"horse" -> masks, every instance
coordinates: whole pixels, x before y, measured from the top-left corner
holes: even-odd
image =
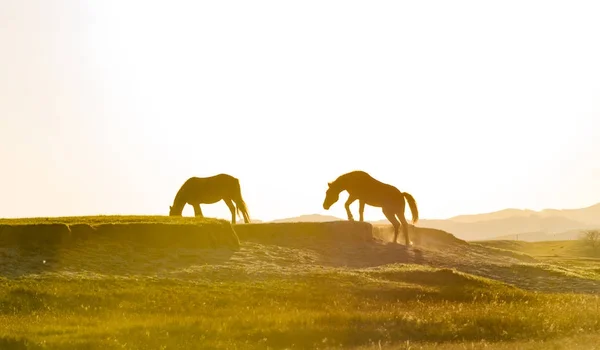
[[[249,223],[250,219],[247,207],[242,197],[241,192],[240,184],[238,179],[228,174],[219,174],[214,176],[201,178],[199,177],[192,177],[185,181],[175,196],[173,204],[170,208],[169,216],[182,216],[183,207],[187,204],[192,205],[196,217],[204,217],[201,209],[200,204],[212,204],[222,200],[226,203],[232,215],[231,222],[236,224],[236,212],[243,217],[245,223]]]
[[[412,221],[414,225],[418,220],[418,209],[415,199],[408,192],[402,192],[394,186],[379,181],[364,171],[357,170],[339,176],[335,181],[328,183],[328,187],[325,199],[323,203],[323,209],[328,210],[339,198],[339,194],[346,189],[349,195],[345,207],[349,221],[355,221],[349,207],[354,201],[359,200],[359,221],[364,221],[363,213],[365,205],[382,208],[383,213],[392,224],[394,228],[394,243],[397,243],[397,239],[399,232],[399,227],[401,223],[407,246],[413,245],[408,236],[408,224],[404,214],[405,210],[405,199],[408,203],[412,214]]]

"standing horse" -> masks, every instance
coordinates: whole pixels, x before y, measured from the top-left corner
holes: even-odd
[[[408,203],[411,209],[413,225],[418,221],[418,211],[415,199],[408,193],[402,192],[393,186],[376,180],[367,173],[363,171],[353,171],[339,176],[335,181],[330,182],[323,205],[324,210],[328,210],[334,203],[338,201],[340,192],[345,190],[350,194],[345,204],[345,208],[348,216],[348,220],[353,221],[353,217],[349,207],[354,201],[359,200],[359,208],[360,222],[364,221],[363,215],[365,204],[376,207],[381,207],[384,214],[394,227],[394,243],[396,243],[399,232],[399,227],[401,223],[407,246],[412,245],[408,236],[408,224],[404,215],[405,209],[405,199]],[[400,223],[396,218],[397,215]]]
[[[202,178],[196,177],[192,177],[185,181],[177,193],[172,206],[170,206],[170,216],[182,216],[183,207],[187,204],[193,205],[195,216],[204,217],[199,204],[213,204],[223,199],[230,211],[232,216],[231,223],[236,224],[236,212],[242,215],[245,223],[249,223],[250,219],[246,205],[242,197],[239,181],[238,179],[227,174],[219,174],[214,176]]]

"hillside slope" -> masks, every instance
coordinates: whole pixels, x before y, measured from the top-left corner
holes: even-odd
[[[233,225],[240,240],[239,249],[199,249],[178,245],[160,246],[136,243],[130,240],[116,240],[107,237],[95,241],[75,242],[67,247],[53,246],[40,246],[24,250],[18,247],[5,245],[0,248],[0,257],[4,263],[0,267],[2,275],[16,277],[32,274],[107,275],[137,275],[166,276],[186,278],[201,278],[203,266],[214,266],[244,268],[257,268],[263,271],[293,271],[326,267],[333,268],[366,268],[391,264],[416,264],[442,268],[451,268],[471,274],[486,277],[513,284],[523,288],[550,291],[600,291],[597,279],[572,271],[548,268],[547,263],[524,253],[464,241],[444,231],[412,226],[408,233],[416,245],[408,250],[403,244],[390,244],[392,230],[389,225],[376,225],[373,229],[369,223],[340,221],[321,223],[282,223]],[[529,274],[534,273],[548,278],[531,279]],[[139,236],[142,240],[144,232],[135,233],[131,232],[130,237]],[[169,218],[158,218],[153,220],[158,223]]]
[[[449,350],[468,348],[503,349],[538,349],[550,346],[554,349],[590,348],[600,340],[600,270],[592,265],[581,265],[581,261],[559,264],[540,255],[533,256],[511,245],[491,245],[466,242],[440,230],[410,227],[411,238],[420,243],[411,248],[388,242],[392,228],[348,221],[233,225],[241,244],[239,249],[189,247],[179,242],[180,237],[169,235],[168,218],[158,217],[132,227],[128,239],[98,231],[95,239],[63,246],[43,244],[23,249],[18,240],[0,246],[0,303],[4,311],[0,318],[0,348],[15,349],[96,349],[181,348],[247,349],[260,348],[285,349],[360,349],[403,348]],[[160,235],[169,245],[149,245],[144,241],[148,221],[157,223],[151,235]],[[94,225],[113,225],[90,217]],[[113,218],[122,225],[127,223],[121,218]]]

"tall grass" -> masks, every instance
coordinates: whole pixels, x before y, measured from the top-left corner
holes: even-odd
[[[546,341],[559,338],[600,332],[600,301],[597,295],[543,294],[528,292],[497,282],[445,269],[435,269],[416,266],[391,266],[386,268],[358,270],[324,269],[320,272],[310,271],[293,275],[263,275],[243,269],[209,270],[201,281],[147,278],[93,280],[80,278],[72,281],[50,278],[0,279],[0,343],[26,343],[53,348],[216,348],[310,348],[367,346],[379,343],[401,345],[408,341],[423,344],[462,342]]]

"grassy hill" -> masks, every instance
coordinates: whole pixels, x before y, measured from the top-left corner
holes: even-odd
[[[378,349],[383,348],[442,349],[484,348],[488,349],[591,348],[600,342],[600,270],[592,258],[573,248],[556,252],[561,259],[546,256],[551,247],[531,245],[520,242],[514,246],[502,241],[469,243],[441,230],[411,227],[411,233],[420,243],[414,248],[389,243],[390,227],[342,221],[337,222],[242,224],[233,226],[240,240],[240,249],[200,249],[177,245],[166,248],[150,247],[119,239],[62,247],[42,247],[24,250],[17,245],[0,245],[0,276],[0,348],[69,349],[211,348],[216,349],[294,348],[305,349]],[[136,220],[163,224],[172,218],[90,217],[51,219],[54,223],[91,223],[99,225]],[[207,224],[211,220],[191,219],[187,225]],[[37,224],[47,219],[22,219],[20,223]],[[1,221],[6,225],[18,225],[17,221]]]
[[[0,218],[0,225],[23,225],[46,224],[63,224],[67,225],[84,224],[92,225],[107,224],[120,224],[149,223],[189,224],[203,224],[220,223],[225,222],[225,220],[210,218],[182,217],[160,216],[140,215],[130,216],[108,215],[101,215],[97,216],[82,216],[60,217],[21,218],[8,219],[4,218]]]
[[[477,242],[481,245],[488,247],[492,247],[521,252],[536,257],[542,257],[581,258],[600,258],[600,249],[592,247],[587,243],[582,241],[558,241],[530,242],[506,240],[497,240],[493,241],[489,241]]]
[[[510,240],[532,242],[561,241],[572,240],[579,240],[582,236],[583,230],[571,230],[564,232],[559,233],[537,232],[531,232],[512,234],[488,238],[487,240]]]

